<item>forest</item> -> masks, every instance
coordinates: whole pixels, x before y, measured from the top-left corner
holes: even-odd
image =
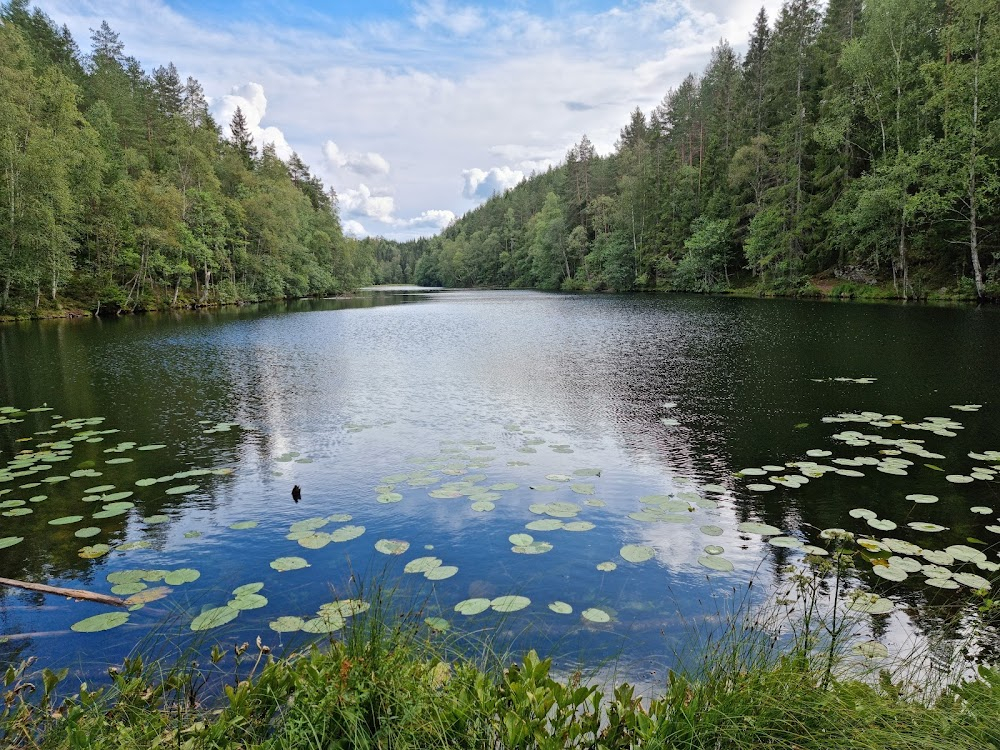
[[[649,113],[636,109],[622,128],[613,154],[601,157],[585,134],[569,151],[563,163],[495,196],[435,237],[402,244],[372,239],[378,282],[414,281],[429,285],[588,290],[670,289],[709,292],[743,289],[757,293],[863,295],[902,297],[1000,297],[1000,5],[990,0],[788,0],[773,23],[761,9],[743,55],[721,40],[701,76],[690,74]]]
[[[184,79],[172,63],[146,73],[136,59],[127,55],[119,36],[106,23],[92,33],[92,51],[82,54],[68,30],[22,0],[12,0],[0,9],[0,314],[15,315],[100,313],[316,295],[354,288],[370,281],[374,262],[366,247],[343,237],[335,197],[296,155],[283,162],[269,145],[257,148],[238,109],[229,140],[211,116],[202,86],[192,76]]]

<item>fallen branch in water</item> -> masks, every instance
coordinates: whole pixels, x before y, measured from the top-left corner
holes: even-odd
[[[79,589],[72,589],[22,581],[0,577],[0,585],[4,585],[38,592],[63,596],[68,598],[88,600],[115,606],[127,606],[127,602],[123,599],[110,595],[95,593]]]

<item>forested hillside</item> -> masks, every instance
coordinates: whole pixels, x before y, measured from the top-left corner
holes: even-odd
[[[201,85],[191,77],[184,79],[171,63],[147,73],[125,50],[117,34],[105,24],[93,33],[91,51],[82,54],[70,34],[24,0],[13,0],[0,10],[0,312],[24,314],[77,307],[94,312],[309,295],[353,287],[370,280],[373,265],[370,250],[342,236],[335,197],[296,155],[284,163],[270,147],[257,148],[238,109],[230,141],[211,117]]]
[[[414,281],[452,286],[481,285],[574,289],[670,288],[707,291],[728,289],[736,282],[763,292],[814,292],[819,279],[850,294],[880,283],[883,293],[914,298],[937,292],[996,297],[1000,291],[1000,7],[995,0],[866,0],[789,0],[772,24],[761,10],[742,57],[723,40],[700,76],[690,75],[651,112],[634,111],[610,157],[599,157],[585,135],[561,165],[491,199],[429,242],[379,248],[379,278],[397,282],[411,272]]]

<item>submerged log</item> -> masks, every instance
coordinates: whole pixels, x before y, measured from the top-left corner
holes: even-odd
[[[127,602],[123,599],[109,595],[90,592],[85,590],[56,587],[45,584],[33,583],[0,577],[0,584],[32,591],[63,596],[68,598],[88,600],[115,606],[127,606]]]

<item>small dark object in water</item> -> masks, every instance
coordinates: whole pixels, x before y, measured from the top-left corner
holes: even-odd
[[[301,488],[297,484],[293,486],[291,493],[294,501],[298,503],[301,498]]]

